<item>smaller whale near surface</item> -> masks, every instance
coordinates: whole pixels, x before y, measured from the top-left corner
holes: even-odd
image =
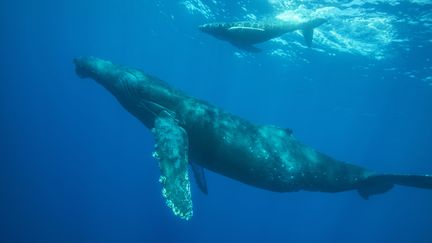
[[[377,173],[362,167],[334,159],[302,143],[294,137],[291,130],[269,125],[257,125],[201,100],[187,95],[164,82],[137,69],[119,65],[94,57],[83,57],[74,59],[76,72],[82,78],[92,78],[108,90],[119,102],[123,107],[150,129],[155,138],[155,150],[153,155],[159,163],[161,176],[159,180],[162,185],[162,194],[174,214],[184,219],[191,219],[193,212],[188,166],[191,166],[192,172],[202,192],[207,193],[207,186],[203,169],[207,169],[249,185],[276,192],[313,191],[328,192],[332,193],[355,190],[364,198],[389,191],[395,185],[400,185],[428,189],[432,189],[432,175],[388,174]]]
[[[197,27],[203,32],[209,34],[219,39],[227,41],[241,49],[252,52],[257,52],[262,51],[253,45],[256,44],[261,43],[280,36],[286,33],[298,30],[301,30],[307,46],[311,48],[314,29],[327,21],[326,19],[320,18],[310,20],[298,23],[296,22],[272,21],[250,21],[232,22],[210,23],[204,24]]]

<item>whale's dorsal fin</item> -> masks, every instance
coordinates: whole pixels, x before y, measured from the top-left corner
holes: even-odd
[[[154,157],[158,160],[161,174],[159,180],[163,186],[162,193],[166,200],[166,204],[171,208],[175,215],[187,220],[191,218],[193,213],[191,194],[190,184],[188,172],[188,140],[186,132],[177,122],[173,116],[166,111],[162,111],[155,120],[154,128],[152,130],[156,140]]]
[[[197,184],[202,193],[206,194],[207,196],[208,192],[207,185],[204,170],[204,168],[197,164],[193,162],[190,162],[191,167]]]
[[[243,32],[258,33],[256,32],[260,33],[266,31],[262,28],[252,27],[238,26],[235,26],[228,28],[228,31],[232,32],[235,31],[241,31]]]

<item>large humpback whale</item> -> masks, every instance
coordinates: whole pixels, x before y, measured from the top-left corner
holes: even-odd
[[[253,45],[278,37],[286,33],[297,30],[301,30],[307,46],[311,48],[314,29],[327,21],[321,18],[318,18],[307,21],[298,23],[292,22],[274,21],[253,21],[255,22],[248,21],[236,22],[214,23],[203,24],[198,27],[200,30],[222,40],[228,41],[235,46],[242,49],[253,52],[258,52],[261,50]]]
[[[371,195],[383,193],[391,189],[395,184],[414,187],[432,189],[432,175],[379,174],[362,167],[336,160],[301,143],[293,135],[291,130],[269,125],[257,125],[173,88],[164,82],[139,70],[111,63],[111,62],[93,57],[81,57],[74,60],[77,74],[83,78],[92,78],[111,92],[124,107],[150,129],[155,137],[155,151],[153,155],[159,162],[160,170],[160,181],[163,187],[162,192],[167,204],[175,214],[184,219],[190,219],[192,215],[192,205],[188,166],[192,166],[192,171],[201,190],[207,194],[207,187],[204,174],[204,168],[256,187],[278,192],[291,192],[301,190],[327,192],[339,192],[351,190],[357,190],[362,197],[367,199]]]

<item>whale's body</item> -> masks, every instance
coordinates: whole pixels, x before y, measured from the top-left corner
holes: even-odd
[[[261,50],[253,45],[261,43],[280,36],[286,33],[301,30],[305,39],[305,43],[309,48],[312,44],[313,32],[315,28],[326,22],[326,19],[317,18],[309,21],[301,22],[266,21],[251,21],[229,22],[219,22],[203,24],[198,27],[203,32],[211,35],[218,39],[227,41],[241,49],[253,52],[257,52]]]
[[[257,125],[196,98],[191,97],[156,78],[148,75],[139,70],[118,65],[93,57],[75,58],[76,72],[82,77],[89,77],[96,80],[111,92],[123,106],[153,132],[156,141],[154,157],[158,159],[161,171],[160,181],[163,186],[163,194],[175,214],[188,220],[192,215],[192,205],[187,165],[191,165],[199,186],[203,192],[207,192],[203,168],[207,169],[253,186],[277,192],[288,192],[302,190],[328,192],[338,192],[356,189],[364,198],[390,190],[396,184],[432,189],[432,177],[427,175],[409,175],[377,174],[361,167],[333,159],[299,142],[293,135],[291,130],[267,125]]]

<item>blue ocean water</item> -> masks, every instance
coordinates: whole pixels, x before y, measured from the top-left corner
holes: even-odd
[[[153,138],[144,126],[122,108],[112,96],[92,80],[77,78],[71,59],[78,56],[92,55],[142,69],[193,95],[257,123],[290,127],[299,140],[336,158],[383,172],[408,173],[432,173],[432,55],[432,2],[428,0],[285,1],[281,0],[257,1],[196,0],[174,1],[104,1],[2,0],[0,6],[0,242],[340,242],[432,242],[432,191],[397,186],[388,193],[364,200],[355,192],[333,194],[302,192],[280,194],[251,187],[207,171],[208,196],[203,195],[193,184],[194,217],[188,222],[174,216],[162,198],[157,161],[152,158]],[[305,47],[300,33],[290,33],[261,45],[263,52],[256,54],[247,53],[198,31],[197,25],[214,21],[272,18],[289,21],[298,21],[311,17],[326,17],[329,22],[317,29],[312,48]]]

